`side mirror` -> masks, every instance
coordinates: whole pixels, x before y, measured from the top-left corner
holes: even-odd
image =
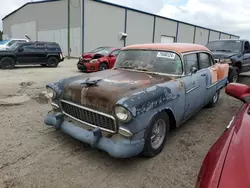
[[[19,48],[18,51],[19,52],[23,52],[23,48]]]
[[[228,95],[240,100],[245,103],[249,101],[250,99],[250,87],[244,84],[235,83],[231,83],[227,85],[225,89],[225,93]]]
[[[194,74],[199,70],[195,67],[191,67],[190,71],[192,75],[193,74]]]

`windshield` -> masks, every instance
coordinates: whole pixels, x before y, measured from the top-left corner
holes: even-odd
[[[183,72],[183,67],[182,62],[180,58],[176,53],[164,51],[141,50],[140,50],[125,50],[120,52],[117,58],[114,68],[120,68],[137,70],[153,72],[160,73],[176,75],[181,75]]]
[[[3,45],[10,41],[11,40],[6,40],[8,39],[1,41],[0,40],[0,44]]]
[[[112,48],[104,47],[98,47],[100,48],[96,48],[96,49],[92,51],[92,53],[96,53],[101,54],[105,56],[109,54],[112,50]]]
[[[242,47],[242,42],[240,41],[211,41],[213,42],[209,42],[206,46],[211,51],[221,51],[236,52],[240,52]]]

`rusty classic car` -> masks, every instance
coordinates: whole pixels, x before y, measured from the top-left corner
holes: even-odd
[[[162,150],[166,141],[169,131],[179,126],[202,108],[206,106],[213,107],[217,104],[220,94],[220,90],[226,85],[228,72],[229,68],[228,64],[223,64],[215,63],[210,51],[203,45],[175,43],[172,44],[143,44],[124,47],[119,54],[113,68],[108,70],[63,79],[47,85],[47,93],[51,100],[52,110],[49,111],[45,119],[45,124],[59,129],[73,137],[94,147],[105,151],[114,157],[121,158],[133,157],[142,154],[147,157],[153,157],[159,154]]]

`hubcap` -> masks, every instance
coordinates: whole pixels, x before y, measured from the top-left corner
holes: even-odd
[[[151,145],[153,149],[158,149],[160,147],[164,140],[166,131],[166,124],[164,120],[160,119],[154,124],[151,135]]]
[[[236,83],[238,79],[238,76],[236,74],[233,78],[233,82]]]
[[[101,70],[106,70],[107,68],[107,66],[105,65],[101,65],[101,69],[100,67]]]
[[[213,102],[216,103],[218,99],[218,92],[216,92],[213,97]]]

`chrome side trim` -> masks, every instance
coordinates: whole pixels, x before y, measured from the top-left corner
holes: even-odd
[[[67,116],[79,122],[94,128],[98,128],[97,127],[104,131],[111,133],[115,133],[117,132],[117,128],[116,119],[112,116],[95,110],[79,105],[68,101],[62,100],[60,101],[71,105],[85,110],[90,111],[94,113],[101,114],[99,115],[105,116],[112,119],[114,121],[115,131],[103,128],[89,123],[78,119],[74,117],[67,113],[62,109],[62,112]]]
[[[210,85],[205,88],[208,89],[214,86],[218,83],[218,81],[216,82],[215,83]]]
[[[189,93],[200,87],[200,85],[199,85],[197,86],[196,86],[192,88],[187,91],[186,92],[187,95]]]

